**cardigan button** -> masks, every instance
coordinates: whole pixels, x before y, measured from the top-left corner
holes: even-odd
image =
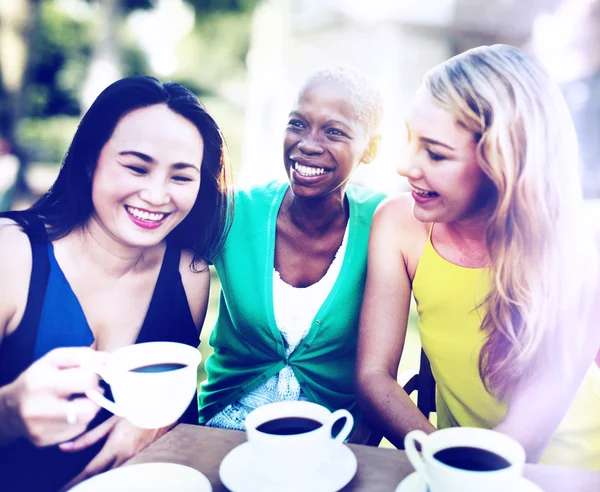
[[[321,320],[316,320],[316,324],[319,325],[321,322]]]

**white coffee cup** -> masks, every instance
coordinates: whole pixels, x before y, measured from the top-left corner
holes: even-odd
[[[265,405],[256,409],[247,415],[245,422],[248,440],[251,446],[255,472],[275,484],[293,484],[300,478],[304,478],[317,472],[335,452],[339,450],[350,433],[354,423],[352,415],[347,410],[341,409],[332,413],[327,408],[315,403],[303,401],[284,401]],[[291,422],[296,430],[313,428],[304,432],[289,434],[280,434],[272,433],[274,428],[291,430],[282,419],[300,419]],[[341,419],[346,419],[343,427],[336,435],[332,437],[332,426]]]
[[[108,362],[102,366],[89,366],[90,369],[98,374],[111,386],[114,403],[95,391],[87,391],[86,396],[99,405],[116,415],[124,417],[136,426],[149,429],[167,426],[178,420],[188,407],[196,392],[197,367],[201,360],[201,355],[198,349],[192,346],[173,342],[146,342],[122,347],[110,354]]]
[[[436,431],[428,435],[418,429],[407,433],[404,441],[405,449],[410,462],[426,481],[431,492],[504,492],[517,489],[525,461],[525,451],[518,442],[504,434],[490,430],[470,427],[455,427]],[[485,465],[481,467],[475,466],[483,461]],[[417,451],[416,444],[420,445],[421,452]],[[487,468],[487,470],[477,470],[472,468]]]

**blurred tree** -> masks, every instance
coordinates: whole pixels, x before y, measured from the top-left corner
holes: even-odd
[[[0,3],[0,137],[9,142],[11,152],[19,158],[20,166],[15,185],[10,193],[28,191],[24,177],[25,167],[28,160],[25,152],[19,145],[16,138],[16,131],[17,123],[23,112],[23,89],[26,84],[31,68],[31,51],[38,29],[40,0],[14,0]]]
[[[31,160],[55,163],[60,162],[82,111],[104,86],[121,76],[145,73],[152,74],[138,40],[128,32],[127,18],[134,12],[153,9],[160,0],[0,0],[0,137],[11,142],[13,151],[19,157],[20,169],[13,193],[28,199],[31,194],[25,178],[28,164]],[[183,0],[194,10],[196,22],[194,29],[180,45],[177,55],[184,61],[171,78],[187,85],[200,95],[213,94],[221,95],[223,87],[231,80],[241,80],[245,72],[245,56],[249,42],[249,27],[251,12],[259,0]],[[0,208],[6,208],[6,203],[0,196]]]
[[[194,8],[198,14],[209,14],[223,12],[247,12],[253,10],[259,0],[187,0]]]

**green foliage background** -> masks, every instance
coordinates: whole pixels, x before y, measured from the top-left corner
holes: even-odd
[[[31,53],[32,59],[23,93],[22,115],[17,123],[16,140],[24,148],[31,161],[60,164],[64,156],[81,115],[81,92],[96,42],[100,37],[97,15],[72,15],[59,0],[39,0],[38,28],[32,40]],[[179,44],[177,49],[178,69],[168,79],[184,84],[199,96],[220,125],[228,140],[233,164],[239,163],[243,107],[223,96],[222,87],[228,84],[243,84],[246,76],[245,58],[249,45],[252,12],[259,0],[186,0],[196,13],[194,29]],[[124,75],[154,74],[135,36],[127,27],[127,16],[139,9],[150,9],[156,4],[151,0],[121,0],[122,17],[118,27],[119,46]],[[88,0],[92,13],[100,0]]]

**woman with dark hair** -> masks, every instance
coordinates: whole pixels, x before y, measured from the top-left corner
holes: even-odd
[[[96,377],[80,365],[125,345],[150,341],[172,341],[197,346],[207,306],[209,286],[208,263],[221,247],[230,223],[229,167],[224,155],[225,143],[219,128],[192,92],[177,83],[162,83],[151,77],[129,77],[116,82],[102,92],[82,119],[53,187],[29,210],[0,214],[0,306],[0,483],[3,490],[56,490],[70,486],[91,475],[120,464],[168,430],[143,430],[105,411],[81,395],[99,385]],[[195,400],[181,419],[197,424]],[[35,462],[36,473],[28,471]]]

